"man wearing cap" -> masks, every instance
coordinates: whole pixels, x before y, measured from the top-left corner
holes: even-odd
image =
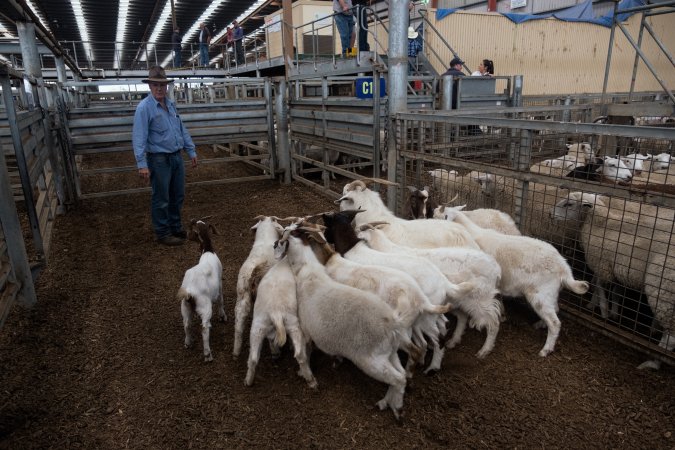
[[[456,57],[451,60],[449,69],[442,76],[451,75],[457,77],[462,77],[466,75],[462,71],[462,69],[464,62],[459,58]]]
[[[450,66],[446,72],[441,75],[444,76],[463,77],[466,75],[462,72],[462,68],[464,63],[460,58],[454,57],[450,62]],[[451,109],[457,109],[458,83],[454,81],[452,88],[452,102]]]
[[[134,118],[132,136],[133,147],[139,175],[142,179],[149,180],[152,188],[151,211],[152,223],[158,243],[172,246],[184,244],[186,236],[181,220],[181,210],[184,198],[185,172],[181,150],[185,150],[190,158],[193,167],[197,167],[197,156],[194,143],[178,115],[174,102],[166,98],[168,86],[173,80],[167,79],[164,69],[159,66],[152,66],[149,71],[149,78],[142,80],[150,86],[150,94],[138,104]]]

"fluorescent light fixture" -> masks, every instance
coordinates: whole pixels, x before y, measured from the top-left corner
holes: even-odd
[[[145,53],[141,56],[140,61],[146,61],[148,56],[154,51],[155,45],[155,41],[159,35],[166,26],[172,22],[168,21],[171,14],[171,1],[167,0],[161,13],[159,18],[156,23],[150,36],[147,44]],[[178,2],[175,2],[175,6],[177,6]],[[165,66],[165,62],[160,65]]]
[[[91,43],[88,33],[86,24],[80,0],[70,0],[71,6],[72,6],[76,22],[83,45],[85,51],[85,55],[89,63],[94,59]]]
[[[51,30],[48,25],[48,23],[45,18],[41,10],[40,10],[35,6],[31,0],[26,0],[26,2],[31,10],[38,18],[42,26],[51,33],[53,34]]]
[[[2,34],[6,37],[12,38],[16,38],[13,33],[8,30],[1,22],[0,25],[0,34]]]
[[[122,53],[124,48],[124,40],[125,42],[127,28],[126,23],[127,16],[130,0],[119,0],[119,8],[118,13],[116,35],[115,42],[114,69],[119,69],[121,66]]]

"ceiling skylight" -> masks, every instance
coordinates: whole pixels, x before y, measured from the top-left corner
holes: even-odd
[[[95,60],[93,53],[89,36],[84,18],[84,16],[80,0],[70,0],[71,6],[72,6],[75,18],[78,28],[81,40],[83,41],[83,46],[85,51],[85,55],[89,63],[93,60]]]
[[[121,67],[122,53],[124,48],[124,44],[126,36],[127,27],[126,25],[127,21],[126,19],[130,0],[119,0],[119,7],[115,42],[114,69],[118,69]]]

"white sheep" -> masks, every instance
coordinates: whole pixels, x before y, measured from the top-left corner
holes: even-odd
[[[668,153],[662,153],[655,155],[653,155],[648,165],[648,170],[654,172],[652,171],[668,170],[670,167],[672,156]]]
[[[649,161],[653,156],[649,154],[645,155],[638,153],[632,153],[620,158],[632,172],[634,176],[642,174],[640,173],[645,170],[644,161]]]
[[[448,220],[449,215],[445,213],[446,209],[458,210],[461,211],[475,223],[481,227],[495,230],[503,234],[512,235],[521,235],[519,230],[512,217],[505,213],[496,209],[482,208],[468,211],[464,210],[466,205],[461,205],[453,207],[442,205],[434,209],[433,218],[437,219]]]
[[[631,288],[645,292],[655,318],[664,327],[660,346],[669,351],[675,349],[675,338],[672,334],[675,329],[675,245],[672,241],[672,220],[669,231],[663,230],[660,223],[662,219],[642,221],[634,217],[608,208],[604,201],[598,195],[578,192],[572,192],[564,202],[560,202],[551,214],[558,220],[565,220],[569,217],[581,224],[579,234],[587,263],[594,273],[601,286],[615,280]],[[660,361],[647,361],[638,368],[659,368]],[[599,289],[599,295],[604,295],[603,290]]]
[[[369,222],[384,221],[390,224],[386,232],[390,239],[403,245],[424,248],[431,248],[446,246],[477,248],[477,246],[469,234],[462,227],[447,221],[414,220],[410,221],[398,218],[385,206],[378,193],[370,190],[362,180],[356,180],[344,186],[343,196],[334,202],[340,205],[340,210],[355,210],[360,209],[364,212],[355,217],[355,225],[359,226]]]
[[[523,206],[524,220],[519,226],[523,234],[556,242],[565,242],[565,236],[561,234],[561,230],[550,219],[549,212],[556,202],[567,195],[567,190],[544,184],[530,182],[526,191],[527,199]],[[491,200],[503,211],[511,217],[515,216],[517,200],[519,200],[516,196],[516,185],[517,181],[513,178],[493,175],[495,174],[486,173],[479,176],[482,189],[482,195]]]
[[[557,315],[558,309],[558,294],[562,286],[578,294],[585,294],[589,287],[587,282],[575,280],[568,264],[553,246],[543,241],[525,236],[507,236],[497,232],[479,227],[469,219],[460,211],[453,211],[455,221],[466,227],[483,251],[494,257],[502,268],[502,277],[498,286],[502,295],[525,298],[546,325],[548,330],[546,343],[539,353],[543,358],[553,351],[560,331],[560,321]]]
[[[186,271],[180,288],[177,293],[176,298],[181,304],[181,310],[185,335],[184,345],[188,349],[192,344],[192,338],[189,330],[194,312],[201,318],[204,361],[209,362],[213,360],[209,342],[213,304],[217,305],[221,319],[225,321],[226,317],[224,308],[222,290],[222,265],[213,248],[209,233],[209,229],[218,234],[213,226],[206,223],[204,219],[192,220],[188,238],[199,243],[201,252],[199,263]]]
[[[273,246],[275,241],[280,237],[283,227],[277,223],[278,218],[273,216],[256,216],[257,223],[250,228],[255,231],[255,240],[247,258],[239,270],[237,284],[237,298],[235,308],[235,328],[233,356],[238,357],[241,351],[244,326],[246,319],[250,312],[252,300],[254,298],[257,285],[266,272],[276,263]]]
[[[248,361],[248,369],[244,384],[250,387],[253,383],[256,369],[260,357],[261,347],[265,337],[269,340],[274,353],[278,353],[278,349],[284,345],[288,334],[293,342],[294,356],[299,365],[298,375],[302,376],[307,382],[310,388],[317,388],[317,382],[310,369],[306,352],[306,340],[301,329],[298,317],[295,278],[287,258],[283,258],[274,265],[263,277],[258,286],[250,333],[250,349]]]
[[[304,335],[326,354],[346,358],[371,377],[390,386],[386,394],[376,405],[382,410],[389,407],[396,417],[400,417],[407,380],[405,371],[397,354],[398,349],[407,345],[410,353],[415,354],[415,347],[406,335],[405,326],[396,312],[373,294],[336,282],[330,278],[308,244],[309,238],[324,242],[319,233],[307,234],[297,230],[286,230],[276,246],[286,254],[296,279],[299,318]]]
[[[360,227],[357,237],[365,240],[370,247],[381,252],[398,254],[399,255],[423,257],[431,262],[453,283],[459,283],[463,280],[471,280],[475,288],[453,301],[456,307],[452,312],[458,319],[456,327],[452,337],[446,344],[446,348],[452,348],[459,344],[467,324],[467,318],[471,319],[471,325],[480,330],[486,329],[487,333],[486,341],[476,356],[482,359],[492,351],[499,329],[502,306],[500,301],[495,297],[498,292],[497,285],[501,277],[501,269],[497,262],[494,258],[479,250],[447,247],[435,249],[418,249],[400,246],[388,239],[382,230],[377,228],[387,224],[368,224]]]

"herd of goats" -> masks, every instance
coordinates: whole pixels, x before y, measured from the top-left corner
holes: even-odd
[[[290,335],[300,375],[313,389],[318,385],[308,362],[312,346],[338,358],[347,358],[368,375],[390,386],[377,405],[380,409],[390,408],[398,419],[401,412],[406,384],[415,366],[430,361],[424,372],[440,369],[444,351],[459,345],[467,325],[486,333],[486,340],[476,356],[483,359],[493,350],[504,312],[500,296],[524,298],[541,319],[537,324],[548,330],[545,342],[539,353],[542,358],[553,352],[561,327],[558,312],[558,294],[563,288],[580,295],[589,291],[589,283],[575,279],[569,264],[553,245],[535,237],[523,236],[510,215],[496,209],[465,210],[461,207],[429,206],[427,190],[415,191],[410,198],[419,200],[414,216],[432,219],[405,220],[394,215],[383,202],[379,193],[370,189],[370,183],[385,180],[359,179],[346,184],[338,201],[340,211],[282,219],[272,216],[256,216],[254,244],[238,275],[233,357],[241,355],[245,325],[253,307],[246,385],[252,386],[263,343],[266,338],[273,353],[278,353]],[[588,265],[596,275],[593,296],[608,308],[601,284],[617,279],[644,291],[664,331],[660,346],[672,351],[675,338],[670,336],[675,324],[674,277],[673,251],[658,247],[671,246],[670,239],[658,243],[658,234],[672,231],[673,217],[662,217],[657,212],[644,223],[631,216],[630,205],[624,201],[620,208],[605,196],[576,192],[555,204],[550,211],[551,217],[577,222]],[[178,293],[185,330],[185,347],[192,346],[190,327],[194,314],[201,320],[204,360],[213,360],[209,344],[210,323],[214,304],[223,320],[222,266],[212,247],[210,233],[216,231],[205,219],[192,221],[188,237],[201,245],[202,254],[199,263],[187,271]],[[457,182],[458,174],[430,172],[435,183]],[[448,331],[446,313],[456,316],[456,326],[450,335]],[[586,149],[580,144],[569,151],[580,157]],[[659,368],[659,360],[644,362],[640,367]],[[651,234],[651,241],[645,244],[644,234]],[[598,241],[612,235],[612,243]],[[557,162],[539,165],[554,168]],[[404,366],[398,354],[406,354]],[[636,257],[638,262],[624,261]]]

